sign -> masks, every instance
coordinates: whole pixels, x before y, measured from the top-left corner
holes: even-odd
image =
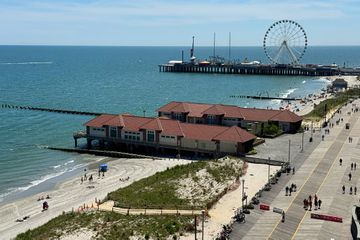
[[[275,207],[273,208],[273,212],[281,214],[283,213],[283,209]]]
[[[270,209],[269,205],[264,204],[260,204],[260,209],[263,210],[268,210],[266,211],[270,210]]]
[[[311,218],[322,220],[329,221],[337,222],[342,223],[343,221],[341,217],[338,217],[329,215],[319,214],[311,213]]]

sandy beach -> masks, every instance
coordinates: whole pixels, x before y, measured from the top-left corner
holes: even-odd
[[[14,238],[17,234],[41,225],[65,211],[77,210],[81,206],[85,204],[90,206],[95,202],[95,198],[99,199],[103,199],[108,193],[117,189],[128,185],[135,181],[152,175],[159,171],[163,171],[171,167],[181,164],[186,164],[190,162],[189,160],[166,159],[162,160],[142,159],[114,159],[108,158],[109,171],[105,173],[105,177],[98,177],[97,169],[88,169],[87,174],[88,178],[93,173],[93,182],[85,181],[82,185],[80,180],[82,175],[77,176],[57,186],[51,191],[41,193],[4,205],[0,207],[0,239],[7,239]],[[46,197],[48,194],[52,199],[46,199],[49,205],[49,209],[44,212],[41,211],[43,201],[38,201],[38,198],[42,196]],[[16,222],[17,219],[21,219],[26,216],[30,216],[30,218],[23,222]],[[130,177],[128,181],[121,181],[118,179]]]
[[[296,114],[303,116],[311,112],[314,107],[315,103],[316,105],[318,104],[322,101],[333,97],[333,94],[329,93],[321,92],[315,92],[309,97],[304,98],[302,102],[300,101],[295,101],[289,105],[291,105],[290,109],[296,112]],[[338,78],[341,78],[348,82],[348,87],[351,88],[355,87],[360,84],[360,81],[357,80],[357,76],[340,76],[336,75],[338,76],[330,76],[326,77],[330,84],[335,80]],[[282,107],[286,108],[286,104]],[[299,109],[299,111],[295,111],[295,109]]]

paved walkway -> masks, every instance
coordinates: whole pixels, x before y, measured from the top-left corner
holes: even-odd
[[[99,210],[104,211],[112,211],[120,214],[127,215],[127,214],[132,215],[201,215],[201,210],[190,210],[178,209],[180,210],[172,209],[132,209],[124,208],[114,207],[114,202],[112,201],[108,201],[106,202],[105,202],[99,206]]]
[[[264,212],[246,233],[246,236],[240,235],[241,231],[236,231],[236,227],[234,227],[236,235],[232,235],[234,239],[298,239],[317,239],[319,238],[330,239],[333,235],[350,237],[350,230],[351,207],[355,197],[349,194],[345,195],[341,195],[341,187],[344,182],[348,181],[347,176],[349,172],[347,168],[351,162],[357,162],[358,151],[353,150],[356,145],[360,131],[360,120],[356,121],[360,113],[356,113],[350,116],[343,113],[341,117],[345,119],[340,125],[330,129],[331,133],[325,137],[325,141],[322,141],[293,176],[288,181],[287,187],[292,183],[296,183],[298,187],[298,191],[290,197],[284,195],[284,190],[277,195],[271,203],[271,207],[278,207],[284,209],[286,213],[286,221],[282,224],[280,215],[272,212]],[[343,224],[326,222],[319,220],[310,219],[310,212],[303,210],[303,199],[316,193],[323,200],[322,210],[315,212],[342,216],[345,220]],[[344,160],[344,164],[340,169],[337,162],[341,156]],[[344,125],[348,120],[351,124],[351,130],[345,130]],[[359,177],[358,174],[353,173],[354,176],[352,182],[358,181]],[[353,143],[348,143],[348,135],[353,136]],[[351,104],[341,111],[351,111]],[[336,120],[341,116],[335,115],[333,120]],[[333,234],[334,230],[338,232]],[[344,201],[345,205],[340,201]],[[360,101],[357,102],[359,106]]]

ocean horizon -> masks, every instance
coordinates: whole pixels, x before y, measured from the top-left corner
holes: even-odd
[[[192,101],[196,102],[232,104],[247,107],[280,108],[280,101],[229,98],[233,95],[257,95],[267,93],[272,96],[293,97],[303,97],[321,90],[329,83],[325,78],[300,76],[269,76],[175,73],[160,73],[157,65],[181,58],[181,50],[185,52],[185,59],[189,58],[189,47],[167,46],[59,46],[20,45],[11,46],[0,46],[0,104],[10,104],[97,112],[120,113],[126,112],[142,115],[145,110],[146,116],[155,116],[157,108],[171,101]],[[1,120],[0,133],[3,139],[0,145],[0,205],[21,197],[29,196],[53,187],[59,182],[75,174],[94,161],[100,161],[99,157],[47,150],[45,146],[74,147],[73,132],[84,129],[82,124],[92,118],[88,116],[68,115],[55,113],[1,108],[0,113]],[[336,63],[340,66],[353,67],[360,66],[360,46],[310,46],[302,61],[303,63],[324,64]],[[268,61],[261,47],[232,47],[232,60],[258,60],[264,63]],[[201,59],[207,59],[213,52],[213,47],[195,47],[195,56]],[[216,47],[216,55],[228,57],[228,47]]]

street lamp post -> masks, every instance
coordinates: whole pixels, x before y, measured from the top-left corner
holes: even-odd
[[[204,240],[204,222],[205,214],[205,210],[201,210],[202,218],[202,240]]]
[[[268,183],[270,187],[270,157],[268,157]]]
[[[304,148],[304,132],[302,132],[302,141],[301,148],[301,152],[303,152]]]
[[[245,179],[242,179],[242,210],[244,210],[244,185]]]

